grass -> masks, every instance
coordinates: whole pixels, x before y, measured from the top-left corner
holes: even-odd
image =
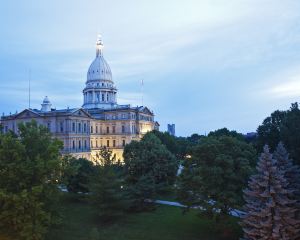
[[[58,227],[53,227],[49,232],[46,240],[88,240],[93,230],[97,229],[101,239],[120,240],[154,240],[158,239],[167,240],[200,240],[238,239],[240,236],[240,228],[236,223],[236,219],[230,219],[230,228],[223,228],[219,231],[219,225],[216,225],[213,221],[201,218],[197,214],[195,210],[183,215],[181,209],[169,206],[158,206],[155,211],[141,213],[129,214],[112,224],[104,225],[99,221],[93,208],[88,204],[73,197],[67,196],[63,200],[62,207],[63,205],[62,215],[64,216],[62,224]]]

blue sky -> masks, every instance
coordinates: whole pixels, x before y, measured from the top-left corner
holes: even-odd
[[[167,123],[175,123],[177,135],[185,136],[194,133],[204,134],[216,129],[225,127],[245,133],[256,130],[257,126],[275,109],[287,109],[291,102],[299,101],[300,93],[300,1],[284,0],[222,0],[148,1],[144,0],[134,1],[70,0],[18,1],[1,1],[0,16],[0,111],[6,113],[20,111],[28,107],[28,87],[29,69],[31,69],[32,100],[31,106],[38,109],[43,98],[46,94],[56,108],[77,107],[82,106],[82,92],[86,79],[86,72],[95,55],[95,43],[98,32],[102,34],[105,47],[104,56],[111,66],[114,81],[118,89],[118,103],[123,104],[130,103],[134,105],[141,105],[140,80],[144,79],[144,103],[156,113],[156,119],[161,123],[161,129],[165,131]]]

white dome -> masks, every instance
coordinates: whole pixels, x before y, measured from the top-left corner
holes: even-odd
[[[97,41],[96,44],[96,57],[90,66],[87,75],[87,81],[94,81],[105,80],[112,81],[112,75],[111,70],[108,64],[105,60],[103,56],[102,49],[103,51],[103,44],[102,40],[101,35],[98,35]]]
[[[87,76],[87,81],[100,80],[107,80],[112,81],[112,73],[110,68],[108,64],[103,57],[102,54],[99,54],[94,60],[91,64],[88,71]]]
[[[105,60],[102,53],[103,47],[103,43],[100,35],[98,38],[96,44],[96,57],[91,64],[87,73],[87,77],[86,86],[83,90],[83,98],[84,102],[82,106],[86,109],[94,109],[98,108],[105,109],[114,108],[117,104],[116,100],[117,94],[117,90],[112,80],[112,73],[110,68],[108,64]]]

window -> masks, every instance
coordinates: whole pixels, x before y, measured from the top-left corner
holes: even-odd
[[[126,126],[122,125],[122,133],[125,133],[125,127]]]
[[[49,121],[47,124],[48,131],[49,130],[50,132],[51,128],[51,125]]]
[[[107,140],[107,147],[109,147],[109,140]]]
[[[104,101],[104,94],[102,94],[102,101]]]
[[[93,126],[91,126],[91,133],[93,133]]]
[[[107,101],[109,101],[109,95],[107,93]]]
[[[114,125],[112,130],[113,132],[114,133],[115,133],[116,127]]]
[[[113,140],[113,147],[116,147],[116,140]]]
[[[100,102],[100,94],[98,92],[96,96],[97,96],[97,102]]]
[[[109,126],[107,126],[107,135],[109,132]]]
[[[75,149],[75,141],[73,139],[72,144],[72,148]]]
[[[86,150],[87,146],[87,142],[88,141],[84,140],[84,147]]]
[[[98,133],[98,125],[96,125],[96,133]]]
[[[125,114],[122,114],[122,119],[125,119]]]
[[[81,141],[79,139],[78,146],[80,150],[81,148]]]
[[[64,131],[63,122],[60,122],[60,132],[63,132]]]
[[[75,122],[73,122],[72,125],[72,131],[75,132]]]
[[[98,140],[96,140],[96,148],[98,148]]]
[[[84,122],[84,132],[86,132],[87,126],[86,122],[85,124]]]
[[[81,123],[78,123],[78,132],[81,132]]]
[[[125,140],[122,140],[122,145],[124,148],[125,144]]]
[[[91,146],[93,149],[93,141],[91,139]]]

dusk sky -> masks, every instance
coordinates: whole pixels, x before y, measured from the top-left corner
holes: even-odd
[[[140,81],[144,81],[144,104],[154,111],[157,120],[161,125],[161,130],[166,130],[167,123],[176,123],[176,135],[185,136],[195,133],[204,134],[223,127],[236,130],[243,133],[255,131],[258,125],[275,109],[288,109],[291,103],[300,100],[300,1],[280,0],[194,0],[113,1],[92,0],[86,1],[70,0],[18,1],[1,1],[0,14],[0,28],[1,32],[0,45],[0,111],[6,114],[18,112],[28,107],[28,89],[29,69],[31,69],[31,107],[39,109],[44,96],[48,96],[55,108],[79,107],[83,104],[82,90],[85,84],[88,67],[95,57],[95,44],[98,32],[102,35],[104,46],[104,57],[111,67],[114,81],[118,89],[118,104],[142,105]]]

